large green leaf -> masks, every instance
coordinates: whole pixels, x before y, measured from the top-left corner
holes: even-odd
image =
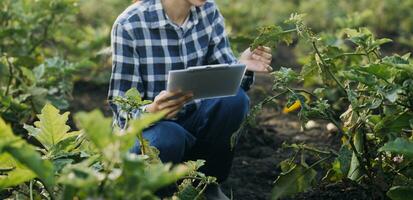
[[[297,193],[306,191],[307,189],[311,187],[311,184],[315,178],[317,173],[314,169],[308,168],[302,165],[297,165],[289,171],[281,174],[277,179],[275,183],[274,187],[272,191],[272,199],[275,200],[285,197],[293,195]]]
[[[369,74],[371,74],[381,79],[388,81],[393,81],[390,79],[394,78],[394,74],[395,74],[397,70],[390,65],[384,64],[371,64],[361,67],[357,67],[354,69],[361,71],[366,72]]]
[[[410,120],[413,119],[413,113],[402,113],[404,114],[394,115],[390,115],[385,117],[379,122],[375,125],[374,130],[376,132],[380,132],[385,134],[394,133],[399,133],[404,129],[409,129],[410,127]]]
[[[395,186],[391,188],[390,188],[388,192],[387,191],[387,196],[391,198],[389,199],[396,200],[411,200],[413,196],[413,187],[405,186]]]
[[[3,119],[0,118],[0,138],[2,138],[0,144],[0,153],[8,153],[17,161],[32,171],[40,178],[47,188],[51,189],[54,185],[54,172],[52,163],[46,160],[42,159],[40,154],[37,152],[33,146],[29,144],[24,140],[14,135],[11,130],[10,126],[6,125]],[[4,141],[8,141],[8,143],[4,143]]]
[[[379,149],[379,151],[384,151],[393,153],[398,154],[402,154],[408,156],[412,156],[413,154],[413,142],[411,141],[409,141],[403,138],[398,138],[393,141],[387,142],[384,146]]]
[[[95,110],[89,113],[81,112],[76,114],[74,118],[78,127],[83,128],[87,137],[95,146],[101,150],[105,149],[109,144],[113,142],[112,127],[112,119],[104,117],[100,110]]]
[[[37,176],[30,170],[18,162],[15,161],[9,154],[5,153],[0,155],[0,171],[4,171],[6,172],[1,175],[0,176],[0,190],[4,188],[16,186],[33,179]]]
[[[70,138],[78,136],[80,133],[79,131],[69,132],[70,127],[66,125],[68,118],[69,113],[67,112],[63,114],[59,114],[59,110],[50,104],[44,105],[44,107],[39,115],[38,114],[39,121],[35,122],[35,127],[29,125],[25,125],[24,128],[28,131],[30,135],[36,138],[47,150],[51,150],[54,146],[63,141]]]

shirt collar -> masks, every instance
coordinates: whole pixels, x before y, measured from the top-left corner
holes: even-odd
[[[148,8],[149,18],[149,22],[148,20],[149,27],[154,29],[164,27],[169,24],[170,25],[174,24],[170,21],[170,20],[166,18],[164,10],[162,5],[161,0],[150,0],[150,3]],[[198,10],[199,8],[192,6],[190,10],[190,14],[188,22],[184,28],[188,29],[195,25],[199,22]]]

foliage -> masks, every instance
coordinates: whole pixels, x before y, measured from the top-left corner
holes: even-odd
[[[0,4],[0,116],[12,124],[14,130],[21,134],[20,125],[27,122],[31,123],[46,103],[50,103],[60,109],[68,109],[75,80],[92,80],[107,83],[110,73],[106,48],[109,44],[109,38],[111,25],[118,13],[130,4],[129,0],[120,1],[108,0],[101,1],[67,0],[41,0],[37,1],[25,0],[18,1],[4,0]],[[103,16],[97,13],[103,10],[107,10]],[[101,71],[106,67],[107,71]]]
[[[346,28],[367,27],[377,35],[391,38],[396,42],[393,46],[397,48],[408,49],[412,49],[412,31],[413,23],[412,19],[413,13],[411,9],[413,2],[412,0],[395,1],[393,0],[339,0],[335,1],[315,0],[296,0],[292,1],[276,0],[244,0],[236,1],[226,0],[216,1],[219,6],[222,13],[226,20],[227,31],[233,39],[231,42],[236,46],[241,47],[248,46],[257,34],[256,27],[261,27],[270,24],[281,24],[292,13],[308,13],[306,20],[308,26],[318,33],[330,33],[342,28]],[[302,55],[308,49],[304,43],[303,45],[296,49],[297,54]],[[249,40],[239,40],[240,37],[245,38]]]
[[[112,129],[112,120],[103,116],[99,110],[88,113],[82,112],[76,114],[74,118],[78,127],[84,129],[80,131],[70,131],[70,127],[66,125],[70,113],[59,114],[59,110],[50,104],[47,104],[38,116],[39,121],[34,122],[34,126],[24,125],[30,136],[35,138],[41,145],[37,147],[29,144],[23,139],[14,135],[11,128],[0,117],[0,135],[2,139],[0,143],[0,195],[22,194],[30,198],[36,196],[47,199],[101,198],[108,199],[159,199],[154,193],[162,188],[173,184],[182,179],[174,198],[187,199],[202,199],[206,187],[210,184],[216,184],[216,178],[207,176],[197,170],[203,165],[205,161],[189,161],[181,165],[163,164],[159,158],[157,149],[149,145],[142,135],[144,129],[163,118],[163,113],[141,115],[139,119],[131,119],[129,125],[123,129],[116,128]],[[142,144],[142,155],[136,155],[129,152],[137,137]],[[141,106],[142,102],[138,103],[132,100],[131,105]],[[124,99],[135,100],[140,100],[127,95]],[[141,96],[131,89],[128,94]]]
[[[273,199],[278,199],[299,192],[304,191],[311,186],[309,182],[300,181],[302,177],[307,177],[305,181],[312,181],[315,176],[309,176],[308,171],[316,165],[327,162],[328,172],[323,179],[327,181],[337,181],[346,177],[366,184],[372,184],[374,189],[384,193],[388,190],[388,197],[395,199],[401,198],[398,192],[411,192],[413,174],[411,172],[412,154],[411,150],[413,146],[411,140],[413,132],[413,89],[413,65],[409,60],[410,54],[382,56],[380,50],[381,46],[392,41],[388,39],[376,39],[370,31],[364,28],[354,29],[343,29],[330,36],[329,41],[334,37],[335,43],[331,43],[311,32],[304,22],[302,15],[293,15],[285,23],[294,23],[297,37],[305,40],[312,49],[309,62],[304,66],[300,74],[296,73],[292,69],[283,68],[272,73],[274,80],[273,91],[275,95],[270,95],[260,103],[252,109],[252,114],[257,113],[267,101],[284,96],[291,102],[299,101],[301,106],[298,114],[303,123],[311,119],[318,119],[330,121],[339,129],[339,133],[343,138],[342,150],[337,153],[333,151],[323,151],[300,145],[288,146],[298,152],[306,152],[318,155],[322,158],[305,170],[284,170],[275,183]],[[325,97],[325,92],[327,87],[338,87],[343,94],[342,98],[346,100],[348,108],[345,113],[337,113],[332,110],[330,103]],[[306,79],[317,77],[323,81],[323,88],[317,88],[312,91],[292,87],[303,83]],[[259,44],[282,42],[282,38],[272,37],[267,37]],[[284,30],[278,28],[273,30],[275,35]],[[311,97],[312,101],[307,101],[304,93]],[[265,34],[272,35],[265,32],[270,29],[262,28]],[[295,157],[287,161],[293,162]],[[298,166],[306,167],[306,163]],[[399,186],[403,189],[396,190]],[[332,157],[336,158],[331,162]]]

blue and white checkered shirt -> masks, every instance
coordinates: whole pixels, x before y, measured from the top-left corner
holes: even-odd
[[[116,105],[110,102],[115,97],[124,95],[126,91],[133,87],[138,89],[144,99],[153,100],[161,91],[166,89],[167,80],[169,71],[183,69],[193,66],[220,64],[233,64],[238,62],[234,56],[224,29],[224,20],[213,1],[209,0],[201,7],[192,7],[187,23],[183,26],[178,26],[169,20],[166,16],[160,0],[146,0],[133,4],[120,15],[114,24],[111,37],[113,67],[108,97],[116,121],[122,128],[124,124],[124,116]],[[244,76],[241,86],[244,90],[248,90],[254,80],[254,74],[250,72]],[[196,100],[185,105],[182,112],[196,109],[202,100]],[[140,111],[136,110],[134,116],[138,116]]]

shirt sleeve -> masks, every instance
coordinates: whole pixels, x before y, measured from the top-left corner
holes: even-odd
[[[115,23],[112,30],[111,37],[112,59],[112,72],[110,80],[108,97],[109,103],[114,115],[114,123],[123,128],[125,124],[125,118],[126,114],[121,111],[120,107],[113,103],[113,99],[116,97],[120,97],[124,96],[126,92],[131,88],[137,88],[140,93],[144,95],[144,89],[142,81],[139,70],[139,56],[135,48],[135,43],[130,33],[125,29],[123,25],[119,23]],[[136,109],[132,114],[135,118],[141,113],[140,109]]]
[[[218,9],[216,9],[214,15],[212,26],[212,33],[208,51],[207,55],[207,59],[209,64],[234,64],[239,63],[232,51],[230,45],[229,40],[225,31],[224,19]],[[242,81],[241,86],[245,91],[249,90],[254,82],[255,79],[254,72],[250,71],[247,71],[244,76]]]

